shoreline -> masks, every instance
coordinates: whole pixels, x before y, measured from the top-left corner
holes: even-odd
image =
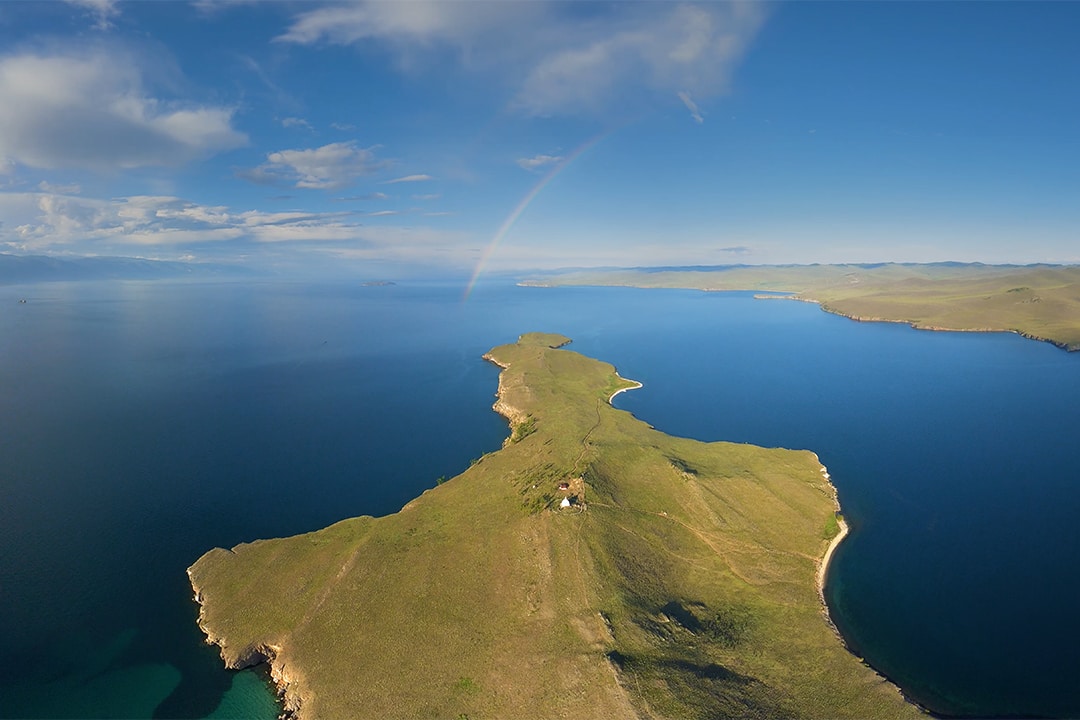
[[[864,657],[853,651],[843,634],[832,618],[830,609],[825,597],[825,586],[830,565],[835,552],[843,540],[850,535],[850,527],[840,514],[840,506],[837,498],[836,507],[836,514],[839,531],[830,541],[823,556],[819,561],[816,576],[816,581],[822,612],[827,623],[843,647],[885,682],[891,685],[905,701],[917,708],[928,716],[932,714],[927,708],[909,696],[907,692],[901,685],[869,663]],[[832,484],[831,477],[823,464],[821,470],[822,476],[835,492],[835,488]]]
[[[819,300],[808,297],[799,297],[791,296],[791,299],[817,304],[822,311],[857,322],[902,324],[917,330],[934,332],[979,333],[1011,333],[1026,339],[1050,344],[1067,352],[1075,352],[1080,351],[1080,344],[1073,343],[1048,337],[1041,336],[1020,329],[999,327],[975,327],[963,328],[924,324],[919,321],[873,316],[858,315],[829,306],[827,301]]]
[[[842,541],[848,536],[850,529],[842,515],[837,490],[825,465],[821,463],[820,472],[824,480],[832,490],[835,508],[835,516],[839,530],[835,536],[830,540],[824,554],[819,561],[816,577],[816,582],[818,593],[826,620],[843,643],[847,647],[846,641],[833,621],[830,612],[824,593],[828,570],[834,553]]]
[[[834,553],[839,545],[850,534],[850,528],[844,519],[838,516],[837,520],[839,531],[831,540],[819,564],[817,575],[817,583],[818,591],[825,609],[825,613],[832,625],[835,626],[832,622],[828,606],[825,601],[824,592],[828,569]]]
[[[281,657],[285,648],[281,645],[266,643],[248,647],[238,652],[228,647],[228,641],[223,637],[218,635],[210,628],[204,596],[193,572],[196,562],[185,571],[198,609],[197,626],[204,635],[205,644],[217,647],[225,669],[232,671],[237,671],[265,665],[275,692],[275,700],[280,711],[278,715],[279,720],[295,720],[300,717],[301,709],[304,704],[304,698],[294,673],[290,673]]]
[[[633,386],[621,388],[612,393],[607,402],[611,405],[613,400],[618,394],[631,390],[639,389],[643,387],[643,383],[636,381],[623,378],[616,372],[616,376],[628,382],[634,383]]]
[[[404,686],[415,681],[408,677],[405,683],[387,680],[387,687],[352,686],[352,677],[334,670],[334,661],[317,662],[329,656],[325,652],[363,654],[367,650],[360,643],[338,644],[335,639],[342,636],[338,620],[343,607],[346,611],[365,598],[374,598],[380,602],[369,605],[386,608],[390,620],[386,622],[374,615],[352,621],[343,628],[351,633],[348,637],[362,638],[370,632],[376,641],[371,644],[393,659],[416,654],[408,643],[415,642],[418,649],[427,645],[432,634],[449,625],[446,617],[439,612],[427,612],[433,603],[442,603],[443,596],[470,609],[462,618],[452,618],[450,622],[463,629],[455,630],[462,638],[480,637],[481,641],[459,642],[448,658],[468,658],[488,647],[505,650],[518,648],[484,639],[492,624],[487,614],[470,611],[474,607],[492,608],[491,617],[501,617],[503,610],[511,613],[511,635],[529,641],[523,652],[531,652],[534,642],[528,636],[545,632],[540,627],[551,627],[547,611],[523,623],[519,619],[521,606],[514,599],[508,601],[503,593],[488,597],[475,589],[489,586],[485,570],[471,575],[459,571],[452,558],[461,558],[462,565],[470,560],[459,548],[471,545],[456,545],[455,542],[473,543],[477,533],[487,533],[484,537],[514,538],[520,529],[506,526],[507,518],[518,518],[516,513],[502,511],[518,507],[519,500],[515,492],[489,493],[481,501],[489,504],[479,506],[472,515],[461,515],[467,522],[441,525],[444,514],[464,507],[474,508],[475,490],[482,490],[506,476],[506,468],[522,467],[521,458],[527,461],[537,456],[532,452],[538,448],[544,453],[549,445],[556,445],[558,466],[579,464],[590,447],[597,447],[597,463],[629,457],[623,445],[624,440],[650,453],[649,457],[632,458],[633,464],[622,469],[619,479],[628,489],[660,487],[669,496],[679,494],[684,479],[666,474],[657,478],[653,468],[679,459],[683,443],[692,443],[707,461],[715,458],[736,463],[757,476],[757,462],[770,462],[777,450],[750,448],[751,456],[741,463],[739,454],[731,456],[727,447],[720,447],[718,443],[704,443],[665,436],[626,412],[603,411],[597,392],[614,384],[618,389],[610,393],[609,402],[620,392],[643,387],[643,383],[621,377],[612,365],[589,359],[565,363],[551,363],[547,350],[537,355],[525,340],[532,340],[525,335],[514,352],[502,345],[484,354],[484,359],[500,368],[494,410],[509,420],[512,430],[521,418],[536,417],[540,435],[536,439],[544,442],[509,447],[504,443],[504,460],[464,472],[459,476],[458,484],[429,495],[427,503],[416,503],[421,515],[395,522],[395,518],[416,501],[412,501],[401,512],[370,520],[371,528],[383,527],[385,530],[369,529],[366,523],[354,532],[330,531],[329,528],[317,532],[262,542],[280,543],[276,548],[261,543],[235,547],[231,552],[219,548],[206,553],[187,572],[199,606],[199,625],[210,643],[218,645],[227,667],[269,663],[271,678],[278,689],[284,705],[283,719],[295,719],[323,714],[319,708],[330,708],[331,700],[344,708],[361,708],[359,713],[326,712],[343,716],[367,715],[360,703],[380,703],[382,697],[394,697],[385,690],[396,684]],[[533,543],[538,547],[538,555],[529,553],[511,557],[513,568],[524,568],[525,578],[535,577],[536,586],[552,588],[550,594],[526,597],[527,608],[548,609],[557,617],[568,615],[573,621],[580,606],[587,610],[592,598],[592,587],[604,587],[604,582],[634,590],[635,584],[654,575],[632,574],[596,575],[592,569],[608,558],[617,559],[625,529],[620,518],[589,523],[585,546],[590,551],[578,567],[576,582],[572,574],[556,572],[561,568],[555,565],[551,572],[530,576],[535,568],[534,559],[564,547],[576,550],[581,546],[564,544],[574,539],[574,534],[545,533],[521,536],[526,545]],[[847,526],[837,513],[835,535],[830,539],[822,534],[833,527],[831,521],[815,532],[812,526],[799,534],[797,548],[799,560],[781,576],[801,588],[795,604],[800,608],[795,628],[806,628],[814,646],[830,659],[836,659],[840,673],[827,672],[823,663],[807,674],[811,679],[819,678],[826,689],[837,683],[842,690],[869,692],[870,679],[877,672],[862,663],[872,674],[865,673],[856,664],[848,664],[848,652],[823,602],[820,606],[825,623],[833,629],[833,637],[822,625],[813,605],[807,561],[817,557],[818,589],[821,596],[832,553],[847,534]],[[641,626],[632,614],[629,619],[616,615],[615,624],[601,613],[597,632],[581,633],[581,647],[590,649],[566,655],[565,667],[582,667],[581,678],[597,666],[589,659],[594,652],[603,675],[599,691],[590,693],[590,700],[596,697],[613,699],[597,706],[595,713],[585,706],[581,715],[564,713],[574,717],[627,717],[633,706],[619,676],[624,669],[613,648],[623,649],[613,641],[616,623],[635,623],[618,627]],[[399,600],[380,604],[382,598],[393,598],[387,591],[398,588],[381,585],[362,586],[359,580],[365,570],[352,571],[361,552],[371,552],[374,571],[389,574],[385,568],[411,566],[410,558],[426,557],[430,552],[418,538],[417,542],[398,543],[397,538],[407,538],[433,518],[441,524],[431,536],[431,542],[441,543],[442,557],[451,559],[441,565],[432,583],[432,573],[422,568],[406,578],[410,582],[415,578],[439,588],[449,588],[449,593],[433,597],[431,603],[425,597],[410,605]],[[759,510],[764,521],[788,519],[790,516],[827,519],[828,511],[838,513],[840,507],[826,469],[811,451],[797,451],[799,463],[780,478],[800,490],[793,505],[755,505],[738,497],[732,507],[734,513],[745,516],[747,510]],[[700,570],[732,571],[740,578],[738,569],[730,564],[721,547],[709,541],[714,532],[718,538],[725,534],[708,522],[701,526],[692,515],[682,524],[714,552],[701,561]],[[784,689],[785,698],[789,692],[794,706],[848,708],[801,686]],[[765,626],[765,643],[755,639],[746,652],[769,652],[769,639],[772,634],[784,640],[790,629],[779,624]],[[577,442],[562,448],[549,440],[566,427],[580,434],[583,453],[577,454]],[[896,698],[878,689],[875,683],[872,695],[880,700],[860,699],[858,707],[891,707]],[[262,604],[274,610],[263,612],[261,606],[248,617],[249,590],[255,583]],[[292,570],[314,587],[305,595],[295,596],[295,583],[288,579]],[[482,710],[495,702],[504,706],[524,705],[512,699],[514,684],[506,702],[497,697],[492,701],[468,700]],[[694,649],[696,644],[709,638],[695,638],[696,633],[672,635],[673,639]],[[667,562],[668,555],[658,552],[644,558],[644,568],[650,570],[653,563]],[[646,518],[647,525],[633,527],[633,536],[646,538],[655,520]],[[553,381],[534,368],[554,368],[566,374],[565,389],[562,377],[556,374]],[[562,427],[545,421],[559,412],[571,413]],[[558,686],[567,673],[552,673],[554,680],[533,684],[542,687]],[[609,553],[591,555],[591,547],[604,548],[609,539],[616,544]],[[364,664],[372,656],[342,655],[343,663],[356,667],[356,658],[364,658]],[[815,475],[812,465],[819,465],[821,476],[816,483],[804,483],[804,475]],[[562,648],[564,638],[557,629],[539,637],[557,641]],[[756,543],[767,553],[777,552],[767,536]],[[780,680],[765,675],[764,680],[782,687],[784,669],[773,672]],[[308,551],[309,541],[319,544],[335,543],[329,550]],[[558,522],[540,508],[532,511],[548,524]],[[448,672],[439,671],[449,683],[460,673],[451,665]],[[595,446],[588,441],[594,430],[604,425]],[[681,558],[676,552],[684,545],[673,543],[662,548]],[[638,436],[643,425],[649,429],[649,440],[644,442]],[[434,687],[432,697],[455,697]],[[547,709],[548,695],[536,697],[541,708]],[[702,498],[700,507],[710,511],[717,508]],[[582,594],[576,605],[571,596],[580,586]],[[520,716],[520,712],[492,713],[495,716]],[[403,615],[394,615],[400,605],[411,610]],[[659,643],[668,641],[662,636],[649,647],[664,648]],[[606,672],[613,672],[614,686],[608,686]],[[332,575],[341,558],[347,554],[348,560]],[[809,716],[829,716],[831,712],[807,712]],[[673,698],[681,702],[678,688],[670,690]],[[625,606],[628,613],[640,612],[628,602]],[[763,594],[764,603],[782,602]],[[855,717],[873,716],[872,712],[851,713]],[[232,560],[229,555],[245,555],[247,560]],[[675,617],[676,629],[688,624]],[[632,668],[623,676],[636,681]],[[523,484],[527,491],[532,480],[526,475]],[[203,588],[212,592],[213,602],[208,601]],[[490,563],[490,570],[500,572],[498,563]],[[310,563],[318,562],[321,566],[309,572]],[[686,547],[698,547],[693,536]],[[627,504],[625,510],[637,512],[633,504]],[[642,615],[648,619],[654,615],[646,609]],[[774,704],[760,705],[767,713]],[[525,519],[519,522],[534,525],[536,521]],[[320,592],[314,583],[326,584]],[[586,379],[592,387],[581,389]],[[674,590],[665,590],[675,597],[680,597]],[[539,379],[539,384],[530,384],[528,380]],[[324,606],[324,600],[333,597],[333,601]],[[516,682],[517,673],[506,682]],[[826,540],[828,548],[822,548],[820,542]],[[458,575],[467,578],[459,585]],[[565,396],[572,404],[559,401]],[[733,578],[734,587],[743,587]],[[484,518],[482,523],[473,522],[476,518]],[[684,610],[693,616],[695,609]],[[419,631],[412,630],[422,621]],[[607,507],[622,509],[620,504]],[[640,511],[649,511],[653,508],[644,507]],[[558,599],[566,592],[565,601]],[[342,582],[341,591],[334,590]],[[666,512],[651,514],[667,516]],[[619,708],[608,713],[607,708]],[[755,703],[753,695],[748,702]]]

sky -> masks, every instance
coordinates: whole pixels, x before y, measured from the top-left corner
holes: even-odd
[[[346,272],[369,276],[422,272],[473,276],[499,271],[604,266],[971,261],[993,263],[1080,262],[1080,2],[648,2],[394,0],[337,2],[246,0],[6,0],[0,4],[0,252],[65,256],[104,255],[237,264],[283,272]]]

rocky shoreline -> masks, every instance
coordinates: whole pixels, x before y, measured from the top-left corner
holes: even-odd
[[[277,698],[282,710],[278,720],[298,720],[304,702],[299,688],[299,684],[287,668],[282,656],[284,649],[281,645],[263,644],[246,647],[239,651],[229,647],[224,638],[220,637],[209,628],[205,615],[206,609],[202,591],[193,576],[191,566],[186,571],[194,594],[194,600],[199,607],[197,622],[199,628],[204,634],[206,644],[217,646],[226,669],[238,671],[264,664],[268,665],[270,677],[275,686]]]
[[[483,356],[502,368],[493,408],[511,424],[511,440],[457,477],[385,518],[351,518],[314,533],[211,550],[188,569],[202,631],[230,670],[267,663],[287,720],[305,717],[415,717],[438,706],[453,716],[525,717],[542,707],[540,716],[613,720],[634,716],[633,706],[662,700],[682,709],[737,701],[765,716],[780,716],[788,702],[807,709],[808,716],[913,717],[900,693],[845,646],[820,599],[829,560],[845,531],[822,543],[821,529],[836,506],[836,490],[813,453],[671,438],[601,403],[614,388],[639,386],[619,378],[612,365],[550,349],[569,342],[559,335],[532,334]],[[576,533],[559,514],[543,513],[554,484],[579,465],[583,448],[597,448],[598,513]],[[789,686],[784,673],[753,661],[774,636],[786,638],[794,631],[798,652],[783,644],[776,661],[802,667],[805,658],[821,659],[822,665]],[[652,592],[648,605],[612,600],[611,627],[606,634],[591,627],[598,610],[591,587],[609,581],[630,594]],[[723,584],[719,588],[691,573],[672,572],[659,589],[652,588],[659,567],[688,553]],[[609,567],[632,550],[637,564],[598,579],[592,568]],[[793,595],[774,590],[778,581],[802,588]],[[741,634],[743,617],[756,619],[754,634]],[[664,497],[685,498],[689,508],[666,506]],[[588,703],[564,699],[588,686]],[[772,538],[771,527],[792,527],[793,534]],[[636,684],[649,678],[679,680],[676,684]],[[505,547],[514,553],[490,556],[487,549]],[[768,501],[778,491],[787,499],[782,505]],[[731,642],[745,644],[745,651],[732,654]],[[587,528],[589,546],[575,542]],[[783,697],[758,691],[770,685]],[[424,655],[437,640],[438,655]],[[640,694],[627,695],[627,679]],[[492,666],[480,657],[502,658]],[[476,694],[476,686],[498,691]]]

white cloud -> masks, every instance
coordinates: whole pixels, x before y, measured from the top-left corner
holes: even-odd
[[[262,243],[310,243],[325,242],[338,243],[357,239],[362,231],[361,225],[337,222],[307,221],[284,224],[270,224],[257,226],[249,231],[249,235],[254,241]]]
[[[63,185],[53,184],[43,180],[38,185],[38,189],[44,192],[48,193],[68,195],[78,195],[81,191],[81,187],[77,184],[73,184]]]
[[[413,200],[428,201],[438,199],[442,196],[438,193],[432,193],[428,194],[415,194],[411,196]]]
[[[434,179],[431,175],[423,174],[413,174],[385,181],[381,184],[392,184],[405,183],[429,181]]]
[[[471,266],[475,261],[475,253],[471,248],[477,239],[465,233],[422,226],[373,225],[358,228],[356,238],[360,242],[352,245],[342,243],[336,246],[325,246],[316,249],[346,260],[390,261],[413,264]]]
[[[543,12],[544,8],[537,3],[495,2],[483,3],[436,0],[411,0],[407,2],[384,2],[380,0],[360,0],[356,2],[329,4],[301,13],[287,32],[277,39],[305,45],[323,41],[335,44],[346,44],[378,39],[390,40],[400,53],[407,54],[409,44],[418,43],[425,45],[444,44],[457,47],[464,47],[473,43],[477,37],[488,35],[498,36],[511,24],[516,25]]]
[[[117,0],[64,0],[69,4],[85,8],[101,14],[116,14],[118,11],[116,7]]]
[[[117,6],[117,0],[64,0],[69,4],[84,8],[92,13],[97,19],[96,27],[99,29],[107,29],[112,26],[111,19],[119,13]]]
[[[369,174],[382,167],[384,163],[375,159],[374,148],[358,148],[355,142],[333,143],[312,149],[290,149],[267,154],[267,162],[253,169],[241,172],[240,176],[254,182],[272,184],[279,182],[293,183],[297,188],[326,189],[336,189],[348,185],[358,177]]]
[[[192,0],[192,4],[198,12],[204,15],[212,15],[220,11],[234,6],[255,4],[264,0]]]
[[[310,131],[314,131],[313,126],[306,120],[302,118],[292,117],[287,117],[281,120],[281,123],[284,128],[301,128]]]
[[[517,164],[525,170],[533,171],[543,167],[561,162],[564,158],[561,156],[555,156],[544,154],[539,154],[530,158],[521,158],[517,160]]]
[[[514,100],[514,105],[526,113],[536,115],[566,114],[584,110],[602,111],[639,91],[680,91],[706,96],[726,91],[735,66],[764,20],[764,11],[759,4],[721,4],[683,5],[626,3],[616,6],[624,11],[612,22],[594,26],[590,33],[565,47],[544,57],[534,66]]]
[[[46,246],[64,246],[76,239],[86,237],[106,220],[108,201],[96,201],[58,194],[30,192],[2,192],[0,196],[0,217],[4,218],[4,225],[0,227],[0,245],[19,252],[31,251]]]
[[[0,226],[0,244],[25,252],[42,252],[59,247],[76,248],[86,253],[131,251],[132,246],[154,245],[159,246],[232,241],[270,242],[324,240],[337,241],[355,238],[361,226],[349,220],[353,213],[271,212],[257,211],[233,212],[228,207],[202,205],[171,196],[133,196],[107,200],[43,193],[0,193],[0,214],[18,224],[9,229]]]
[[[361,224],[355,212],[330,213],[295,211],[269,212],[257,210],[237,211],[225,206],[205,205],[168,195],[148,195],[101,199],[36,192],[0,192],[0,215],[6,222],[0,226],[0,248],[15,252],[143,256],[153,247],[153,256],[180,258],[185,256],[251,258],[253,245],[273,245],[286,253],[331,254],[337,258],[465,267],[474,261],[477,238],[463,232],[413,225]],[[279,257],[276,251],[262,251],[262,257]]]
[[[691,113],[691,117],[698,123],[701,124],[705,121],[698,106],[689,93],[685,91],[679,91],[677,95]]]
[[[390,199],[390,196],[381,192],[375,192],[366,194],[353,196],[332,198],[336,201],[344,202],[349,201],[369,201],[376,200],[381,201]]]
[[[350,3],[324,5],[299,13],[280,41],[307,44],[323,43],[340,44],[360,43],[388,51],[406,72],[445,61],[448,51],[463,69],[496,77],[509,91],[509,106],[528,115],[544,115],[607,112],[618,106],[637,103],[648,97],[663,99],[681,91],[700,99],[726,92],[735,66],[765,20],[766,7],[758,2],[650,3],[587,4],[570,2],[460,2],[452,0],[419,0],[407,2],[356,0]]]
[[[28,54],[0,57],[0,165],[11,162],[38,168],[79,168],[103,171],[151,166],[172,166],[246,144],[247,137],[232,127],[232,108],[176,103],[153,97],[145,91],[137,59],[99,51],[93,53],[60,55]]]

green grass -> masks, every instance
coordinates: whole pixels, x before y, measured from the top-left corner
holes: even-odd
[[[556,717],[564,718],[909,717],[920,713],[844,648],[824,618],[815,582],[816,564],[836,530],[834,494],[812,453],[725,443],[705,443],[667,436],[606,402],[612,389],[627,386],[610,365],[561,349],[562,336],[525,335],[519,343],[495,348],[488,356],[502,367],[499,405],[511,419],[511,443],[387,517],[348,519],[316,533],[209,551],[189,571],[203,604],[201,622],[233,667],[271,655],[302,718],[475,718]],[[580,491],[585,509],[557,510],[560,481]]]
[[[511,437],[511,442],[518,442],[526,437],[536,431],[536,418],[530,415],[525,420],[514,427]]]
[[[824,310],[857,319],[902,322],[921,328],[975,331],[1012,331],[1071,350],[1080,350],[1080,265],[999,266],[976,264],[887,264],[873,265],[749,266],[697,271],[650,272],[629,270],[571,273],[530,280],[523,284],[548,285],[598,285],[715,290],[750,290],[795,292],[799,298],[819,302]]]
[[[835,513],[827,518],[822,537],[827,540],[836,536],[840,529],[839,527],[839,523],[843,516]]]

